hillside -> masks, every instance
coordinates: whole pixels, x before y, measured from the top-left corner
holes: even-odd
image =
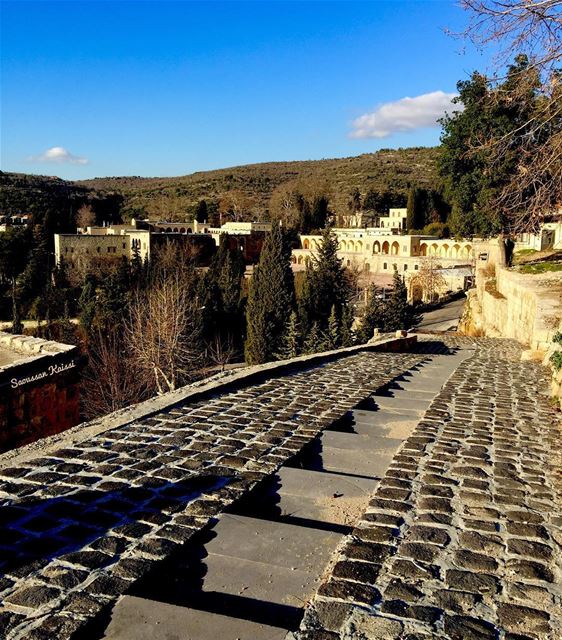
[[[50,231],[74,231],[76,211],[84,204],[91,204],[96,211],[100,220],[119,221],[122,198],[119,194],[101,191],[52,176],[45,176],[0,172],[0,215],[32,214],[35,224],[45,224]]]
[[[411,184],[428,187],[436,187],[439,182],[436,169],[438,147],[388,150],[348,158],[304,161],[262,163],[196,173],[186,176],[171,178],[144,178],[134,177],[112,178],[100,178],[76,183],[100,191],[120,193],[124,197],[123,212],[126,217],[137,212],[160,218],[180,219],[191,214],[199,199],[218,202],[230,191],[247,195],[252,201],[254,211],[259,214],[267,213],[271,196],[281,185],[296,184],[306,191],[316,188],[329,191],[331,210],[345,211],[351,193],[357,188],[363,195],[370,190],[382,192],[390,190],[405,196]]]
[[[0,214],[33,213],[36,221],[40,221],[47,215],[56,215],[58,228],[68,228],[75,213],[83,203],[91,204],[99,221],[125,219],[133,215],[146,215],[159,219],[181,220],[192,216],[195,206],[203,198],[213,207],[232,196],[243,200],[242,213],[254,217],[268,217],[271,196],[285,188],[297,187],[303,193],[323,192],[329,196],[332,212],[345,212],[351,193],[356,189],[364,196],[369,190],[382,193],[389,190],[405,200],[410,185],[436,188],[439,183],[436,166],[439,148],[410,148],[384,151],[347,158],[310,161],[276,162],[249,165],[195,173],[180,177],[143,178],[135,177],[101,178],[72,182],[53,177],[0,172]]]

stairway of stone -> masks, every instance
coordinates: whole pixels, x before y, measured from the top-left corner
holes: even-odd
[[[306,602],[315,594],[323,575],[329,572],[333,554],[343,537],[350,532],[367,506],[371,494],[397,451],[419,421],[432,400],[462,361],[472,354],[469,350],[431,354],[432,347],[427,345],[430,359],[338,420],[266,483],[240,501],[195,543],[190,543],[180,556],[159,566],[116,603],[102,638],[107,640],[282,640],[288,631],[298,628]]]

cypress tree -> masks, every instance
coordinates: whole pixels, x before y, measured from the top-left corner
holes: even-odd
[[[205,200],[200,200],[196,208],[195,217],[196,222],[201,223],[206,223],[208,219],[208,209],[207,204]]]
[[[275,226],[267,236],[262,249],[259,262],[255,269],[250,285],[246,312],[247,326],[247,336],[245,348],[246,359],[249,364],[258,364],[272,360],[281,348],[282,337],[294,303],[294,283],[290,260],[291,250],[280,227]]]
[[[420,230],[424,227],[429,216],[428,211],[428,192],[423,189],[413,187],[409,190],[407,204],[407,230]]]

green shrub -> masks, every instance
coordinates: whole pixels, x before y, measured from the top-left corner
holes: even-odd
[[[556,351],[550,355],[550,361],[555,370],[558,371],[562,368],[562,351]]]

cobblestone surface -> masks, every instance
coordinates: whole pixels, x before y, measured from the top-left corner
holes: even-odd
[[[561,470],[555,458],[562,442],[558,419],[541,390],[548,388],[545,369],[535,363],[520,361],[520,349],[514,341],[477,339],[446,338],[450,346],[475,346],[477,351],[456,370],[398,454],[372,497],[369,508],[353,532],[340,547],[334,568],[306,613],[300,631],[294,635],[299,640],[329,640],[338,638],[427,640],[437,638],[460,640],[496,639],[517,640],[562,638],[562,520],[560,493]]]
[[[176,407],[149,418],[101,433],[90,439],[0,471],[0,638],[63,639],[79,634],[84,623],[123,592],[158,561],[171,554],[214,516],[294,455],[323,429],[379,388],[423,360],[423,355],[362,352],[333,362],[277,377],[234,391]],[[370,592],[365,587],[356,595],[366,601]],[[543,522],[530,522],[540,533]],[[536,554],[548,551],[537,546]],[[549,538],[542,545],[550,550]]]

